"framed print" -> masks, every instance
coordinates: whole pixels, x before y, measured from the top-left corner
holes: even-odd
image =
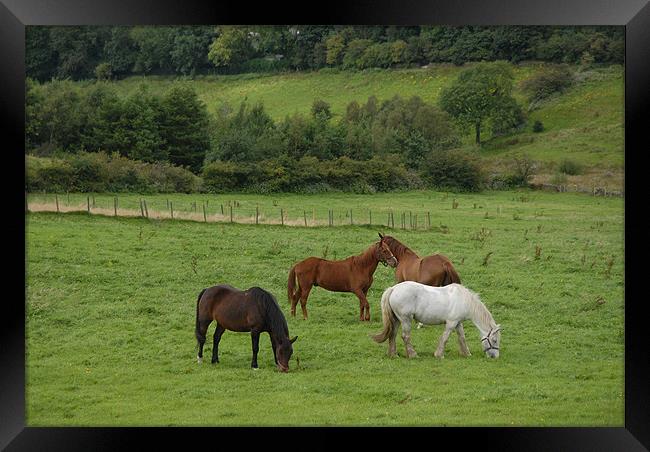
[[[644,267],[642,160],[650,75],[650,8],[645,1],[605,2],[340,2],[310,10],[282,5],[191,2],[5,2],[0,7],[2,104],[11,178],[4,178],[9,227],[25,240],[11,240],[8,283],[22,292],[3,303],[0,406],[0,445],[8,450],[116,448],[177,438],[214,444],[221,437],[248,445],[307,443],[317,437],[334,446],[340,433],[377,445],[394,432],[405,432],[409,441],[470,440],[492,449],[646,450],[650,445],[642,278],[636,276]]]

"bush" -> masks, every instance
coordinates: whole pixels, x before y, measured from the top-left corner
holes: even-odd
[[[422,163],[420,173],[423,180],[430,186],[441,189],[448,189],[466,191],[479,191],[483,186],[485,182],[485,177],[476,157],[466,152],[458,150],[448,151],[437,150],[430,153],[426,156]]]
[[[101,63],[96,66],[95,71],[95,75],[97,80],[109,80],[111,79],[113,74],[112,71],[111,65],[108,63]]]
[[[537,120],[536,120],[533,125],[533,129],[532,127],[533,132],[538,133],[542,132],[544,129],[543,123],[541,121]]]
[[[74,155],[66,155],[62,158],[42,158],[28,155],[27,162],[27,178],[26,183],[28,191],[60,192],[65,191],[94,192],[110,191],[163,192],[194,192],[201,188],[199,178],[186,169],[173,166],[168,163],[146,163],[121,157],[116,153],[111,155],[102,152],[98,153],[81,153]]]
[[[558,169],[560,173],[563,173],[569,175],[577,175],[583,173],[583,166],[577,162],[569,159],[564,159],[559,165]]]
[[[537,103],[547,98],[556,93],[561,93],[573,84],[573,74],[568,66],[559,65],[557,66],[549,66],[544,68],[534,75],[526,79],[521,82],[521,88],[533,108]]]

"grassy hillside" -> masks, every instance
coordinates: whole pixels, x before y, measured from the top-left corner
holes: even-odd
[[[485,143],[480,153],[497,166],[525,153],[546,165],[542,172],[551,174],[562,159],[570,158],[586,166],[589,174],[578,177],[570,177],[569,182],[590,177],[595,169],[601,177],[604,171],[614,177],[599,182],[611,188],[622,185],[624,133],[624,83],[622,66],[613,66],[585,71],[573,67],[581,80],[564,93],[546,101],[539,109],[528,112],[529,121],[524,129],[509,136],[490,139],[489,133],[484,134]],[[166,91],[172,84],[190,85],[213,114],[223,102],[235,107],[242,101],[263,102],[267,111],[276,121],[296,112],[309,113],[313,100],[322,99],[329,103],[335,120],[344,112],[347,104],[354,100],[365,102],[369,96],[375,95],[380,101],[398,95],[405,97],[416,95],[428,102],[436,103],[441,90],[455,79],[464,68],[451,65],[432,65],[428,68],[395,70],[342,71],[327,69],[314,72],[301,72],[270,75],[260,74],[248,74],[227,76],[200,76],[193,79],[179,79],[159,76],[133,77],[111,83],[123,95],[134,93],[143,81],[156,91]],[[539,70],[544,63],[525,63],[514,67],[515,83],[514,97],[527,108],[519,83]],[[545,130],[540,133],[532,133],[532,125],[535,120],[541,120]],[[473,133],[468,129],[464,146],[473,147]]]

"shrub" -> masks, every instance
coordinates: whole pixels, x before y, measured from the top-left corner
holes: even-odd
[[[557,66],[550,66],[546,67],[534,75],[526,79],[521,82],[521,88],[532,106],[556,93],[562,92],[572,85],[573,81],[573,73],[566,65],[559,65]]]
[[[97,80],[109,80],[112,78],[113,72],[112,74],[112,69],[110,64],[105,62],[97,65],[95,69],[95,75]]]
[[[533,125],[533,129],[532,127],[533,132],[538,133],[542,132],[544,129],[543,123],[541,121],[537,120],[536,120]]]
[[[579,163],[569,159],[563,159],[560,163],[558,168],[559,172],[569,175],[577,175],[583,173],[583,166]]]
[[[53,192],[70,191],[91,192],[114,191],[159,192],[194,192],[200,188],[200,179],[185,168],[176,167],[168,163],[146,163],[125,158],[116,153],[109,155],[101,151],[100,153],[82,153],[71,155],[66,155],[62,158],[46,158],[27,156],[27,190]]]
[[[421,178],[430,186],[441,189],[454,189],[464,191],[479,191],[485,183],[485,177],[476,157],[466,152],[458,150],[448,151],[436,150],[428,154],[424,159],[421,165]]]

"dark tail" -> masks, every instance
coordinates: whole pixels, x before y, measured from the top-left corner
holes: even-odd
[[[288,299],[291,305],[293,305],[293,303],[297,295],[296,290],[296,285],[295,264],[290,270],[288,278]]]
[[[200,335],[199,328],[199,307],[201,298],[207,289],[207,288],[202,290],[199,294],[197,299],[196,312],[195,334],[195,335],[197,339],[197,347],[198,347]]]
[[[451,263],[445,262],[444,261],[443,266],[445,270],[445,278],[443,282],[443,286],[449,284],[456,283],[460,284],[461,282],[460,278],[458,274]]]

